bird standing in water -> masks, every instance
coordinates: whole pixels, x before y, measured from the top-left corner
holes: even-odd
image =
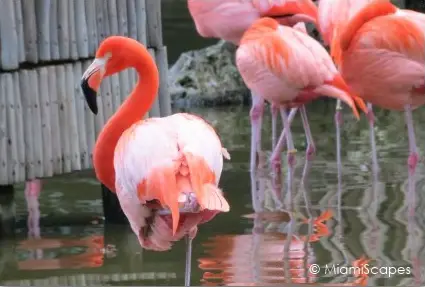
[[[280,150],[286,132],[288,171],[288,192],[291,192],[295,150],[290,129],[286,107],[300,107],[303,125],[306,132],[308,145],[313,143],[304,105],[322,95],[340,99],[351,107],[356,117],[360,118],[354,100],[348,87],[337,70],[330,56],[321,44],[307,34],[301,23],[297,24],[295,28],[280,25],[275,19],[265,17],[256,21],[245,33],[236,54],[236,61],[238,69],[246,85],[256,94],[280,107],[284,125],[284,130],[272,155],[272,161],[276,158],[280,158]],[[366,112],[365,104],[360,100],[360,108]]]
[[[188,0],[188,7],[191,15],[194,21],[198,32],[202,37],[222,39],[231,42],[236,45],[239,45],[244,32],[257,20],[263,17],[271,17],[277,20],[282,25],[292,26],[299,22],[307,22],[316,23],[317,15],[317,6],[310,0],[249,0],[245,1],[237,0]],[[264,107],[264,99],[251,91],[252,99],[252,107],[250,112],[251,124],[251,141],[250,170],[254,171],[257,165],[256,155],[261,151],[261,130]],[[278,107],[272,104],[271,106],[272,122],[272,147],[275,147],[277,136],[276,126],[277,122]],[[291,121],[295,114],[294,112],[289,121]]]
[[[333,50],[333,54],[340,67],[341,72],[347,82],[360,97],[374,105],[386,109],[404,111],[408,130],[410,155],[408,159],[409,173],[409,192],[414,189],[412,182],[417,163],[419,159],[411,111],[425,104],[425,27],[423,19],[417,12],[401,10],[386,0],[375,0],[364,7],[350,20],[340,32]]]
[[[341,31],[348,22],[359,10],[372,1],[373,0],[320,0],[318,4],[318,14],[317,25],[325,45],[330,47],[331,51],[335,49],[331,45],[335,45],[338,33]],[[335,116],[337,154],[338,176],[339,185],[341,185],[342,177],[341,150],[341,142],[340,129],[343,122],[341,112],[342,108],[340,100],[337,100]],[[370,138],[372,150],[372,168],[376,174],[378,167],[374,131],[374,118],[372,110],[372,106],[369,102],[367,105],[368,109],[368,117],[370,128]]]
[[[117,194],[121,206],[142,247],[149,250],[164,251],[170,249],[173,241],[177,241],[186,236],[187,240],[185,285],[190,286],[191,253],[192,241],[197,232],[197,226],[212,219],[217,213],[230,211],[229,205],[218,187],[223,165],[223,157],[230,159],[214,129],[201,118],[194,115],[181,113],[162,118],[152,118],[141,120],[151,106],[158,92],[159,74],[154,60],[143,45],[129,37],[112,36],[105,39],[98,48],[95,59],[83,74],[81,86],[89,107],[97,115],[97,105],[96,98],[102,79],[128,68],[133,68],[138,72],[139,78],[136,87],[114,115],[109,119],[99,135],[93,151],[93,163],[98,180]]]

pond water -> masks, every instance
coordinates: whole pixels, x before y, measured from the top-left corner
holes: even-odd
[[[250,127],[247,107],[191,109],[191,113],[202,115],[216,127],[232,158],[226,161],[220,185],[225,192],[231,206],[231,212],[220,215],[201,227],[194,241],[192,264],[192,284],[206,286],[220,285],[259,286],[309,282],[325,286],[365,284],[371,286],[424,284],[424,205],[424,168],[422,163],[417,167],[415,216],[407,219],[407,204],[405,198],[407,179],[406,159],[408,154],[407,134],[402,113],[390,113],[377,110],[376,141],[381,171],[378,178],[372,177],[368,124],[364,118],[357,123],[346,109],[342,134],[343,186],[338,191],[335,147],[334,102],[316,102],[308,107],[310,123],[318,152],[310,167],[308,176],[303,179],[305,141],[300,118],[295,119],[292,130],[298,151],[292,211],[261,216],[253,216],[249,167]],[[58,285],[152,285],[182,285],[184,281],[184,242],[177,242],[170,252],[143,251],[128,226],[109,224],[104,221],[100,187],[92,172],[88,171],[45,180],[39,200],[32,199],[32,208],[28,211],[23,185],[17,185],[14,202],[6,198],[0,199],[0,209],[5,213],[14,208],[17,212],[13,239],[0,241],[0,285]],[[203,47],[217,41],[203,39],[197,36],[182,0],[164,0],[164,40],[168,46],[170,64],[184,51]],[[363,256],[369,260],[370,275],[362,277],[351,275],[345,267],[353,266]],[[419,150],[425,150],[425,131],[418,128],[425,118],[425,112],[417,110],[414,114]],[[265,151],[270,152],[271,127],[269,113],[266,113],[263,136]],[[270,173],[267,169],[258,180],[263,188],[270,192],[272,182]],[[322,217],[323,221],[316,220],[313,229],[302,220],[309,217]],[[313,263],[322,267],[319,274],[313,274],[315,269],[308,270]],[[340,268],[326,271],[326,265]],[[384,267],[378,270],[371,266]]]

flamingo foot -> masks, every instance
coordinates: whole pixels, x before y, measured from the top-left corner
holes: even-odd
[[[416,169],[416,167],[419,161],[419,156],[417,152],[411,152],[408,158],[408,164],[409,172],[410,174],[414,174]]]

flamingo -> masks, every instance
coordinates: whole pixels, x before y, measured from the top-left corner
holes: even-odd
[[[181,113],[162,118],[152,118],[141,120],[151,106],[158,92],[159,74],[154,60],[142,44],[133,39],[120,36],[110,36],[103,41],[98,48],[95,59],[82,76],[81,86],[89,107],[95,115],[98,111],[96,95],[101,83],[102,79],[128,68],[134,68],[138,72],[139,80],[132,92],[118,110],[107,122],[97,138],[93,153],[93,162],[96,175],[99,181],[116,193],[121,206],[142,248],[158,251],[165,251],[171,248],[172,242],[187,237],[186,259],[185,285],[190,286],[190,276],[192,241],[197,232],[197,225],[207,222],[220,212],[228,212],[230,207],[218,186],[223,166],[223,157],[231,159],[212,126],[200,117],[191,114]]]
[[[332,44],[335,44],[336,36],[341,29],[343,29],[346,24],[359,10],[372,1],[373,0],[320,0],[318,4],[317,25],[319,31],[322,37],[324,44],[332,49],[333,51]],[[341,102],[338,98],[336,106],[335,116],[337,155],[338,177],[338,184],[341,185],[342,177],[340,130],[342,123],[342,116],[341,111],[342,109]],[[376,148],[374,130],[374,117],[371,103],[367,103],[368,112],[367,115],[369,121],[370,131],[370,138],[372,150],[372,168],[375,174],[377,173],[378,167],[376,152]]]
[[[341,72],[344,78],[353,90],[357,94],[366,101],[382,108],[391,110],[404,111],[408,130],[409,146],[408,168],[409,172],[409,194],[414,195],[414,176],[419,158],[411,111],[425,104],[425,24],[424,17],[419,13],[399,9],[389,1],[383,0],[375,0],[364,7],[350,20],[338,35],[333,53],[340,66]]]
[[[359,114],[356,107],[356,102],[362,110],[367,111],[364,103],[358,98],[353,98],[348,87],[334,65],[331,58],[322,45],[307,34],[304,23],[299,23],[293,28],[281,25],[272,18],[265,17],[258,20],[246,31],[236,52],[236,63],[239,71],[246,85],[256,94],[280,107],[280,112],[283,119],[284,128],[272,156],[272,161],[280,158],[280,152],[286,133],[288,172],[288,190],[290,195],[295,157],[295,151],[286,108],[299,106],[309,147],[313,141],[304,105],[323,94],[343,101],[351,107],[355,116],[359,119]],[[254,135],[259,134],[254,130]]]
[[[307,22],[316,23],[317,15],[317,6],[310,0],[248,0],[244,1],[238,0],[188,0],[188,5],[189,11],[195,23],[197,31],[202,37],[211,38],[219,38],[232,43],[238,46],[244,33],[254,22],[262,17],[272,17],[279,21],[282,25],[292,26],[299,22]],[[250,111],[251,125],[251,139],[250,170],[254,171],[257,165],[256,160],[257,153],[261,151],[261,130],[264,107],[264,100],[258,95],[252,94],[251,90],[252,100],[252,106]],[[274,149],[276,142],[276,131],[278,107],[272,104],[270,108],[272,117],[272,146]],[[258,135],[253,132],[258,130]],[[295,113],[290,118],[291,121]]]

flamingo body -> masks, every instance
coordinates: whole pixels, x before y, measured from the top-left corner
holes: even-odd
[[[220,38],[238,45],[245,31],[258,19],[265,16],[276,17],[281,19],[282,23],[294,24],[298,21],[307,21],[316,22],[317,8],[311,0],[250,0],[246,1],[240,0],[229,0],[225,1],[219,0],[188,0],[188,7],[191,15],[195,23],[197,31],[202,37],[213,38]],[[285,19],[281,18],[285,16],[290,16]]]

